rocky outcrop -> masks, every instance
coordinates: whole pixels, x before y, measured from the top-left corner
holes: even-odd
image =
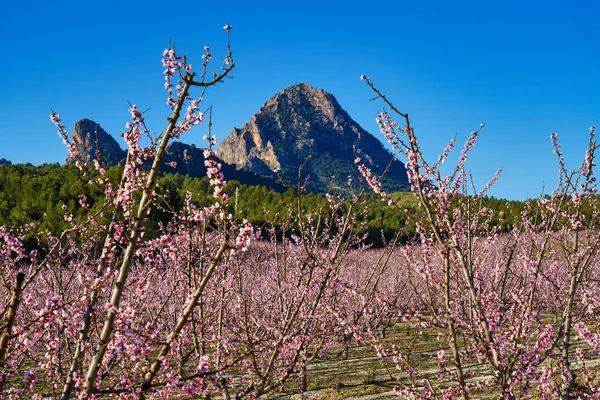
[[[75,123],[72,137],[72,141],[75,145],[77,150],[81,156],[83,161],[89,162],[99,157],[104,164],[106,168],[116,165],[126,158],[126,151],[122,149],[114,138],[109,134],[97,123],[88,119],[81,119]],[[67,158],[67,164],[73,161],[71,158]]]
[[[341,189],[345,188],[348,177],[358,178],[358,173],[354,161],[357,156],[362,158],[364,162],[378,174],[386,168],[392,157],[379,140],[359,126],[340,105],[332,94],[305,83],[300,83],[283,90],[265,103],[259,111],[241,128],[234,128],[231,132],[221,143],[217,151],[221,159],[242,169],[268,175],[279,170],[284,179],[290,183],[296,183],[300,166],[304,164],[303,172],[310,177],[309,189],[318,192],[325,192],[331,183]],[[408,190],[406,171],[402,163],[394,161],[383,182],[387,190]]]
[[[0,158],[0,166],[7,166],[12,165],[11,161],[8,160],[4,158]]]
[[[176,141],[170,143],[165,153],[164,159],[164,163],[161,170],[165,172],[178,173],[195,177],[201,178],[206,176],[207,169],[204,163],[204,149],[197,147],[193,144],[189,145],[181,142]],[[278,183],[275,176],[271,176],[257,175],[251,171],[239,170],[235,166],[218,159],[217,161],[222,165],[221,169],[224,175],[226,180],[235,180],[248,185],[258,185],[267,187],[277,191],[283,191],[283,187]]]

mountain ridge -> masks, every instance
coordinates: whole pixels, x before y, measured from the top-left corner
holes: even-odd
[[[348,191],[348,181],[358,182],[362,180],[354,161],[358,156],[376,175],[388,170],[382,182],[385,191],[408,191],[409,187],[405,166],[396,160],[381,142],[352,119],[331,93],[313,87],[307,83],[298,83],[282,90],[266,101],[242,128],[234,128],[221,142],[216,152],[223,165],[223,172],[228,180],[238,180],[243,183],[282,188],[277,182],[280,176],[287,185],[296,186],[301,169],[303,179],[308,178],[307,190],[311,192],[324,193],[332,188],[339,191]],[[124,162],[127,153],[119,145],[116,140],[95,122],[85,118],[76,122],[71,139],[85,162],[89,162],[99,157],[107,168]],[[175,172],[196,177],[206,176],[205,161],[202,148],[172,140],[167,149],[162,170],[166,172]],[[67,157],[67,164],[74,161]]]

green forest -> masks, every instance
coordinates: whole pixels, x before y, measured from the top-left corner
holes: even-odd
[[[65,221],[63,205],[79,220],[103,205],[103,192],[85,174],[94,174],[93,169],[84,174],[73,165],[45,164],[38,166],[18,164],[0,167],[0,226],[23,226],[34,223],[32,232],[60,232],[68,228],[69,223]],[[236,181],[228,181],[227,188],[230,197],[231,211],[237,219],[247,219],[254,225],[259,227],[271,223],[277,225],[277,216],[285,216],[291,205],[297,203],[297,195],[294,190],[278,191],[262,186],[249,186]],[[389,241],[395,232],[402,232],[401,240],[405,241],[414,235],[414,228],[406,224],[406,213],[414,213],[418,203],[412,193],[400,192],[393,194],[398,207],[390,207],[372,192],[366,191],[363,195],[360,211],[366,210],[365,217],[368,236],[366,242],[376,246],[382,246],[384,238]],[[186,194],[191,191],[193,202],[200,205],[208,205],[214,202],[208,178],[195,178],[177,173],[163,173],[159,180],[160,207],[151,214],[146,232],[151,235],[156,232],[160,223],[168,222],[174,211],[180,210],[184,203]],[[501,210],[504,214],[501,230],[509,229],[524,206],[523,202],[486,197],[478,199],[484,206],[496,211],[496,222]],[[302,207],[308,210],[317,208],[326,198],[324,194],[304,193],[302,197]],[[123,168],[117,166],[107,170],[107,176],[116,187]],[[90,208],[84,208],[79,205],[80,196],[85,196]]]

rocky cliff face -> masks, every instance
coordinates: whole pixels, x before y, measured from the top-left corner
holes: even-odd
[[[4,158],[0,158],[0,166],[8,166],[13,164],[8,160]]]
[[[100,158],[107,168],[114,166],[126,158],[126,152],[122,149],[114,138],[110,135],[98,124],[88,119],[82,119],[76,122],[73,132],[72,141],[83,158],[84,162],[89,162],[97,158],[97,154],[100,153]],[[74,161],[68,157],[67,163]]]
[[[307,160],[303,171],[310,176],[309,190],[320,192],[326,191],[334,174],[333,184],[341,189],[345,188],[348,177],[358,178],[358,172],[353,160],[359,155],[376,173],[381,173],[391,160],[391,155],[376,138],[359,126],[340,105],[333,95],[321,89],[316,89],[304,82],[285,89],[266,102],[260,110],[240,129],[234,128],[219,146],[217,153],[226,163],[235,164],[239,168],[270,176],[278,169],[286,181],[293,184],[297,181],[298,169]],[[404,165],[395,160],[390,170],[383,181],[388,190],[407,190],[408,186]]]

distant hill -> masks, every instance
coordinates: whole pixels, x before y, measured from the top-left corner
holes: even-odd
[[[381,142],[355,122],[341,106],[333,95],[321,89],[316,89],[306,83],[300,83],[283,90],[267,101],[253,117],[241,128],[234,128],[221,143],[217,152],[223,160],[241,169],[269,176],[278,170],[288,183],[295,184],[298,178],[298,170],[304,163],[303,176],[310,175],[309,190],[316,192],[326,192],[333,178],[334,186],[343,190],[350,175],[355,181],[360,177],[354,161],[358,155],[376,173],[381,174],[392,158],[391,153],[385,149]],[[409,191],[409,186],[405,166],[400,161],[393,161],[391,168],[383,181],[384,187],[390,191]]]
[[[11,161],[8,160],[4,158],[0,158],[0,166],[5,166],[12,165]]]

